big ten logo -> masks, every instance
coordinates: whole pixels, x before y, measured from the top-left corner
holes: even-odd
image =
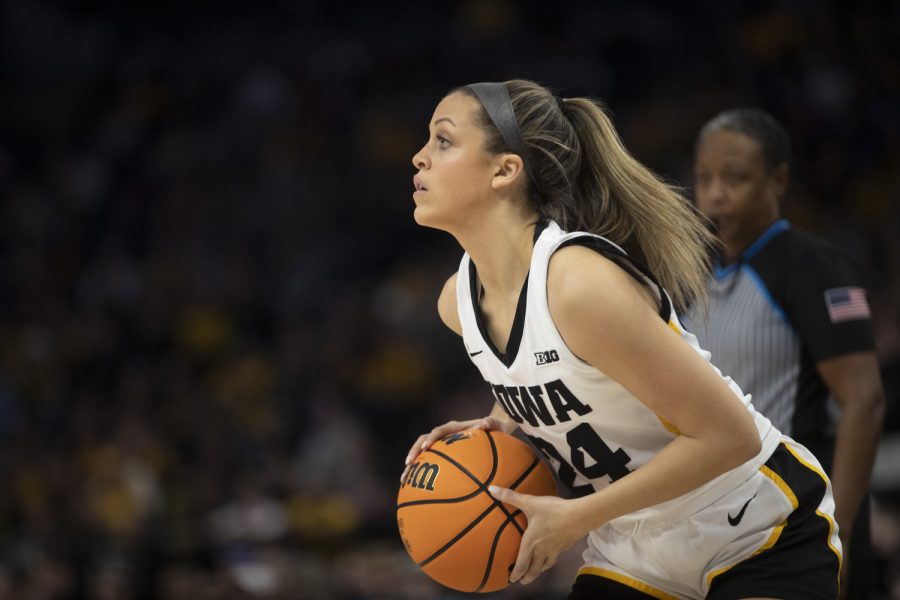
[[[548,350],[534,353],[536,364],[538,366],[545,365],[559,361],[559,353],[555,350]]]
[[[440,470],[440,466],[436,464],[425,462],[418,462],[413,464],[403,486],[409,485],[416,488],[428,491],[434,491],[434,486]]]

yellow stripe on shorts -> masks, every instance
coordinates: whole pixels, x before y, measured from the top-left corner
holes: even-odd
[[[759,470],[767,477],[774,482],[777,487],[786,495],[790,502],[793,510],[797,509],[799,505],[799,502],[795,494],[784,480],[767,466],[763,465]]]
[[[792,510],[796,510],[799,506],[799,502],[796,495],[790,487],[780,476],[767,466],[763,465],[759,467],[759,471],[771,480],[785,495],[791,504]],[[755,556],[771,548],[775,545],[787,523],[786,521],[775,528],[766,540],[751,556]],[[707,576],[707,585],[711,586],[713,579],[740,563],[750,558],[750,556],[738,562],[711,572]]]
[[[838,558],[839,564],[839,573],[842,568],[843,558],[842,553],[832,544],[832,538],[835,534],[836,524],[833,518],[817,509],[816,514],[826,520],[829,527],[827,543],[830,549],[835,553]],[[788,450],[798,461],[821,477],[827,489],[830,485],[828,478],[822,470],[810,463],[798,454],[796,450],[786,443],[784,445]]]
[[[620,573],[610,570],[594,567],[585,567],[578,571],[578,575],[590,575],[604,578],[612,580],[660,600],[680,600],[675,596],[669,594],[650,585]]]

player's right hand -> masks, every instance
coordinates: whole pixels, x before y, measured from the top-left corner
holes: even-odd
[[[492,416],[464,421],[451,421],[436,427],[426,434],[420,435],[410,449],[405,460],[405,467],[400,479],[401,485],[405,481],[411,466],[419,454],[429,448],[437,441],[451,434],[461,431],[474,429],[491,430],[503,430],[503,423],[498,419]]]

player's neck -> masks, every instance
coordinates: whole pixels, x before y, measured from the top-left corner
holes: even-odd
[[[520,222],[513,226],[482,228],[477,234],[470,237],[464,246],[475,264],[480,282],[487,293],[501,297],[518,298],[523,283],[529,271],[534,242],[535,223]]]

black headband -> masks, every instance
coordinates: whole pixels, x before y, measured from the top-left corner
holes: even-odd
[[[491,120],[497,128],[503,141],[511,151],[521,157],[526,175],[531,179],[531,173],[528,167],[524,144],[521,135],[513,110],[506,84],[497,82],[483,82],[464,86],[475,94]]]

